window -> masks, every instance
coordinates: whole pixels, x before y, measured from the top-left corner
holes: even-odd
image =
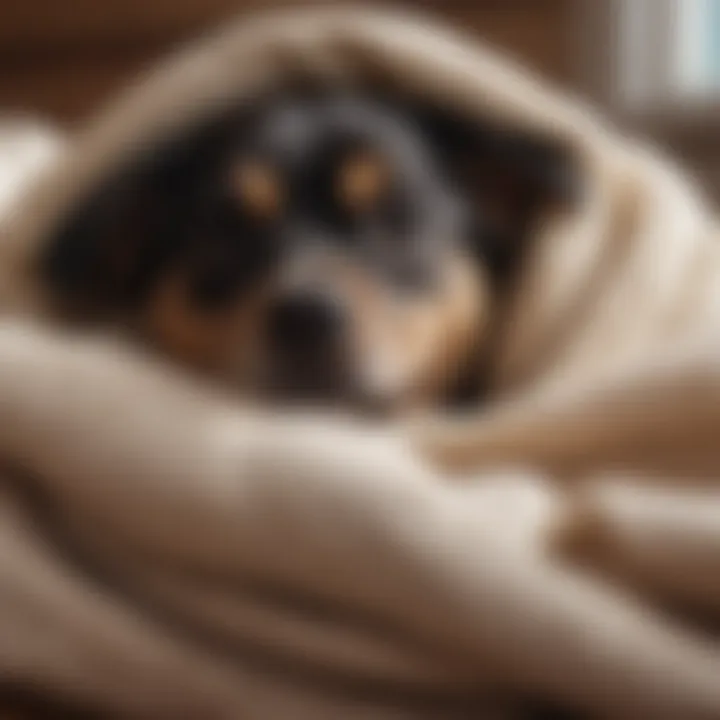
[[[694,107],[699,110],[720,100],[720,0],[593,0],[588,0],[585,9],[585,30],[582,40],[590,46],[589,69],[594,76],[595,92],[604,103],[622,114],[679,110],[689,111]]]
[[[581,12],[576,56],[580,58],[580,84],[606,113],[614,117],[620,126],[630,129],[635,134],[651,137],[666,147],[697,177],[709,193],[720,203],[720,0],[580,0],[576,6]]]
[[[677,31],[675,41],[675,70],[674,77],[676,91],[684,96],[701,97],[718,93],[720,89],[720,0],[681,0],[677,4]]]

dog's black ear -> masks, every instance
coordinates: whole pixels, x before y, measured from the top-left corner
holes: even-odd
[[[527,131],[466,119],[436,108],[423,108],[417,114],[420,127],[430,141],[450,181],[468,209],[473,248],[481,259],[488,264],[496,277],[503,278],[513,270],[523,255],[538,220],[543,213],[570,208],[580,201],[582,194],[582,180],[579,162],[570,148],[560,140]]]
[[[39,258],[37,270],[44,285],[62,308],[85,313],[100,313],[124,305],[130,295],[142,248],[153,235],[153,228],[159,224],[160,209],[157,203],[145,202],[149,191],[141,177],[135,178],[132,172],[104,183],[67,216],[45,246]]]
[[[125,310],[142,299],[157,272],[173,253],[181,252],[196,206],[195,199],[211,184],[208,176],[215,158],[224,146],[229,123],[209,123],[181,137],[137,148],[125,165],[102,182],[68,215],[44,245],[36,268],[41,280],[59,306],[72,312],[92,315]]]

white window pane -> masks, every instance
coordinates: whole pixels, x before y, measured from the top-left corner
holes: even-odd
[[[720,0],[676,0],[674,4],[675,17],[673,19],[675,38],[673,85],[675,92],[682,95],[703,95],[720,90]]]

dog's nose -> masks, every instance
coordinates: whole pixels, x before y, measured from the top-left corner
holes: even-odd
[[[319,291],[297,290],[283,295],[276,300],[270,312],[269,323],[269,337],[276,351],[289,354],[319,357],[326,354],[337,346],[341,339],[346,320],[346,316],[342,303],[331,295]]]

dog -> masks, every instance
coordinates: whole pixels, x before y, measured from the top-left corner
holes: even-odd
[[[231,383],[243,392],[272,402],[320,404],[394,412],[404,408],[475,399],[481,391],[481,369],[498,311],[521,264],[538,219],[555,205],[572,201],[577,195],[575,164],[568,150],[543,137],[468,121],[406,99],[389,99],[376,92],[285,91],[225,112],[222,117],[141,152],[83,202],[46,246],[38,265],[39,277],[66,318],[119,322],[137,337],[193,369]]]

